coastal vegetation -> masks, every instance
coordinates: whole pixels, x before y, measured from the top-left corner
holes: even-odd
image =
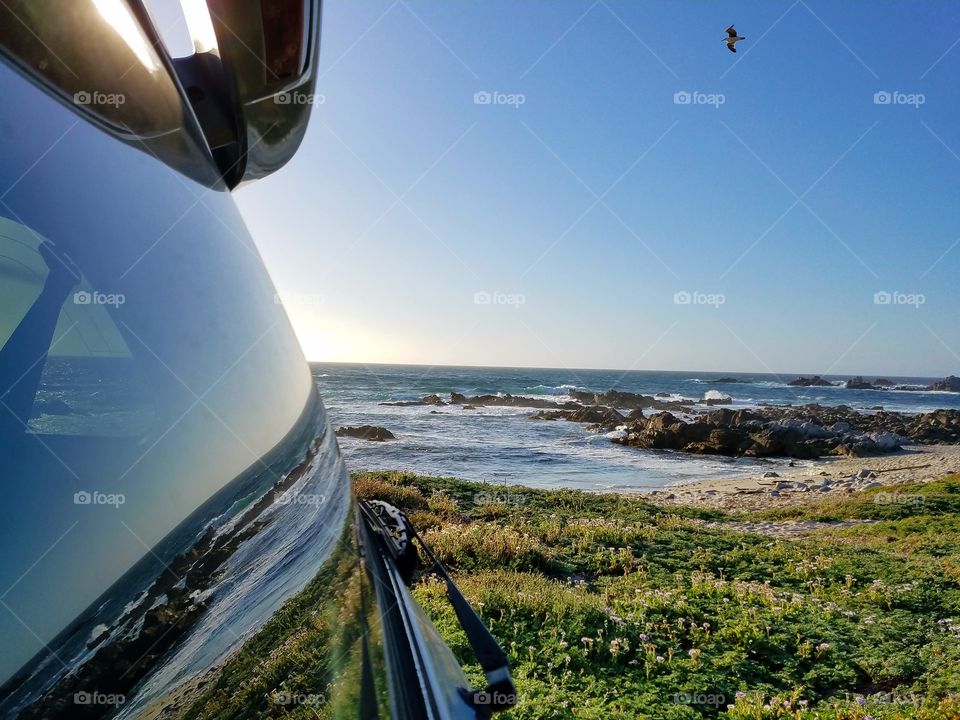
[[[499,717],[527,720],[570,718],[730,719],[937,720],[960,717],[960,475],[928,483],[883,487],[883,502],[875,490],[751,513],[655,504],[619,495],[500,486],[386,471],[355,474],[354,486],[359,498],[386,500],[404,509],[509,654],[519,696],[519,706]],[[334,642],[350,676],[357,645],[329,615],[333,600],[317,594],[311,583],[233,657],[186,716],[200,718],[255,716],[335,717],[336,702],[282,706],[266,702],[277,693],[321,694],[333,700],[345,687],[321,661]],[[483,678],[438,580],[425,564],[414,593],[478,686]],[[751,524],[799,520],[846,521],[793,540],[743,531]],[[336,575],[345,598],[356,595],[345,555],[325,570]]]

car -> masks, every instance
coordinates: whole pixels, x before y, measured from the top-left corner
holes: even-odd
[[[30,718],[137,717],[233,655],[303,589],[312,587],[346,622],[345,645],[324,647],[325,682],[309,700],[339,717],[484,718],[516,701],[505,656],[429,549],[416,550],[417,532],[395,507],[356,499],[325,410],[282,304],[234,202],[231,190],[275,173],[294,155],[307,127],[319,53],[321,8],[318,1],[182,0],[195,52],[172,58],[140,0],[8,0],[0,5],[0,261],[0,636],[0,716]],[[487,686],[475,689],[409,590],[419,557],[446,581],[450,598],[487,677]],[[249,709],[249,717],[271,713],[270,703],[301,701],[281,694]]]

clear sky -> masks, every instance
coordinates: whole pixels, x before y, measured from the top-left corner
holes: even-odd
[[[672,2],[485,0],[326,0],[318,103],[301,153],[279,174],[235,193],[310,359],[404,363],[929,375],[960,373],[960,97],[960,2]],[[721,42],[731,22],[745,38],[734,55]]]

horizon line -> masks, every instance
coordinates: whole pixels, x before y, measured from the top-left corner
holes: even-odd
[[[383,362],[307,359],[308,364],[351,365],[397,367],[477,369],[492,369],[509,370],[513,369],[570,372],[586,371],[591,372],[619,372],[623,373],[664,372],[676,373],[758,375],[799,377],[852,378],[859,377],[915,379],[930,379],[935,380],[953,376],[950,372],[940,375],[907,375],[891,373],[866,373],[782,372],[766,370],[761,371],[690,369],[665,370],[661,369],[637,368],[630,369],[603,367],[582,368],[527,365],[483,365],[436,363]]]

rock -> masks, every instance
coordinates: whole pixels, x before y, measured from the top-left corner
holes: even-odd
[[[882,487],[882,484],[874,481],[875,482],[870,482],[865,484],[861,486],[861,490],[871,489],[873,488]]]
[[[692,410],[691,402],[675,401],[666,401],[650,396],[611,389],[603,393],[596,393],[573,390],[569,393],[574,400],[585,405],[600,405],[618,409],[631,410],[641,410],[647,408],[652,408],[663,411],[678,410]]]
[[[846,381],[844,386],[848,389],[876,389],[873,383],[866,382],[862,376],[857,376]]]
[[[703,403],[709,406],[718,405],[728,405],[732,403],[732,399],[730,395],[721,392],[716,390],[708,390],[704,395],[702,399]]]
[[[932,391],[943,391],[960,393],[960,377],[953,376],[951,375],[931,385],[928,389]]]
[[[867,468],[862,468],[856,475],[855,477],[860,480],[873,478],[877,476],[875,472]]]
[[[818,375],[816,375],[811,378],[807,378],[802,376],[797,378],[794,380],[789,382],[788,385],[798,387],[827,386],[831,386],[834,384],[825,380]]]
[[[710,384],[749,384],[754,381],[751,379],[740,379],[733,377],[726,376],[705,381]]]
[[[827,429],[836,434],[841,434],[850,432],[852,428],[851,424],[847,422],[841,421],[833,424]]]
[[[339,437],[350,437],[377,442],[396,439],[395,435],[385,428],[379,426],[363,425],[354,427],[348,426],[338,428],[335,434]]]
[[[898,434],[890,432],[876,432],[870,434],[871,439],[875,442],[882,452],[891,452],[900,449],[903,438]]]
[[[463,410],[473,410],[477,409],[475,405],[471,404],[464,404],[462,407]]]
[[[780,494],[779,490],[772,490],[767,494],[771,497],[780,497],[781,494]]]
[[[765,478],[777,478],[781,476],[776,472],[770,471],[769,471],[764,473],[763,473],[762,477]]]
[[[894,386],[893,382],[886,378],[879,378],[873,382],[874,387],[879,387],[883,388],[890,387]]]

